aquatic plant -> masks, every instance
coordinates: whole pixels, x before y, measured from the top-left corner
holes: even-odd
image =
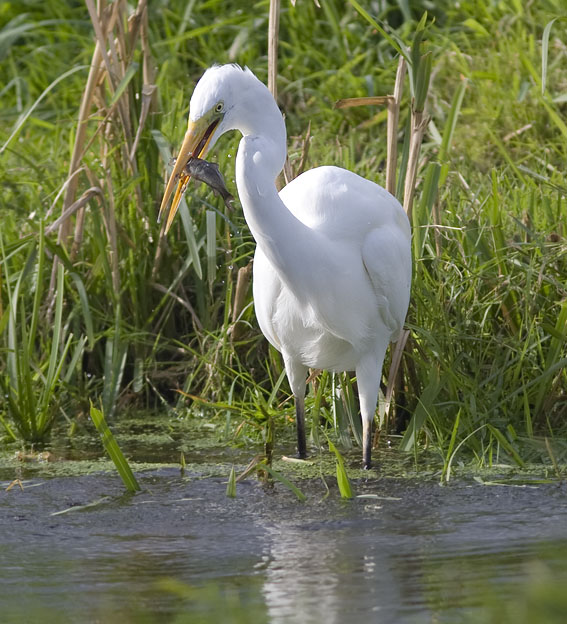
[[[62,263],[57,266],[53,319],[49,327],[42,323],[44,314],[48,313],[42,300],[45,263],[45,236],[43,223],[39,225],[38,242],[32,236],[12,244],[7,249],[0,231],[1,270],[4,276],[1,282],[7,297],[7,304],[0,321],[0,350],[5,356],[6,368],[0,376],[0,389],[3,396],[4,416],[0,410],[0,421],[9,437],[14,439],[20,438],[29,443],[41,442],[45,440],[64,401],[68,385],[83,354],[87,340],[83,335],[76,340],[69,326],[69,322],[76,309],[65,320],[63,315],[65,284],[65,272]]]
[[[107,424],[103,412],[95,407],[91,402],[90,411],[90,416],[100,436],[105,450],[115,466],[126,488],[130,492],[135,492],[141,489],[139,484],[128,462],[110,429]]]

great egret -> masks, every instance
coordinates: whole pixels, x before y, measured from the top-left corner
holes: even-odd
[[[410,226],[406,214],[397,200],[382,187],[347,170],[332,166],[322,166],[303,173],[278,192],[274,183],[286,159],[286,130],[282,116],[270,91],[250,70],[233,65],[210,67],[198,82],[191,97],[188,128],[173,170],[166,187],[160,210],[161,218],[176,184],[177,188],[168,216],[166,230],[170,227],[189,177],[184,168],[191,157],[203,158],[223,133],[235,129],[242,133],[236,160],[236,185],[247,223],[256,242],[253,270],[253,293],[256,315],[262,332],[283,357],[286,373],[295,399],[298,455],[306,458],[304,400],[308,368],[356,372],[363,429],[363,462],[365,469],[371,466],[371,432],[377,401],[384,357],[389,343],[398,339],[405,319],[410,296],[411,264]]]

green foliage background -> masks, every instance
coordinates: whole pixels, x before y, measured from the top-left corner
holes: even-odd
[[[267,2],[149,0],[149,40],[155,71],[154,106],[143,129],[133,171],[123,165],[121,128],[115,125],[96,137],[84,156],[77,197],[91,187],[102,189],[88,200],[82,240],[76,256],[48,227],[60,216],[81,99],[94,47],[93,27],[84,3],[28,0],[0,5],[0,286],[0,379],[3,397],[0,410],[7,437],[39,440],[62,414],[72,421],[100,396],[106,415],[128,407],[159,408],[189,405],[193,413],[226,423],[226,432],[258,432],[268,412],[283,414],[290,428],[292,411],[279,359],[259,333],[250,304],[242,314],[248,328],[236,345],[230,340],[232,299],[238,270],[250,261],[254,246],[240,211],[226,214],[218,199],[201,186],[186,194],[190,217],[177,220],[162,248],[155,218],[163,190],[167,150],[174,150],[183,135],[193,84],[211,63],[239,62],[267,81]],[[434,58],[427,108],[431,117],[423,148],[414,215],[414,286],[408,321],[411,335],[403,367],[408,426],[402,445],[408,450],[428,443],[449,466],[455,452],[467,451],[480,463],[542,461],[565,458],[567,283],[565,171],[567,82],[566,21],[557,19],[544,39],[544,27],[563,12],[560,1],[375,2],[364,3],[365,10],[407,45],[424,10],[430,12],[426,46]],[[391,93],[398,60],[392,47],[347,2],[321,0],[322,8],[303,0],[294,7],[283,1],[280,22],[278,100],[287,120],[291,165],[298,162],[308,122],[312,128],[308,165],[339,164],[384,185],[386,110],[363,108],[334,110],[336,99]],[[135,49],[128,90],[133,129],[141,116],[142,51]],[[234,191],[233,163],[239,138],[234,134],[221,139],[214,154]],[[335,383],[323,386],[323,402],[312,389],[307,404],[337,421]],[[88,135],[91,139],[109,104],[109,98],[91,110]],[[400,148],[408,117],[410,94],[406,84],[400,122]],[[37,402],[46,411],[34,434],[27,423]],[[62,259],[64,270],[59,286],[51,271],[55,254]],[[175,393],[175,388],[201,399],[196,402]],[[59,322],[56,312],[56,292],[61,300]]]

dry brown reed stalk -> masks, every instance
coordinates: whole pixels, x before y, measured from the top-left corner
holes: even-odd
[[[386,95],[388,96],[378,96],[362,97],[346,98],[339,100],[335,103],[334,108],[339,109],[348,108],[371,105],[383,105],[388,103],[392,96]]]
[[[99,81],[100,73],[100,64],[101,58],[100,51],[100,47],[97,41],[92,59],[88,77],[81,102],[73,150],[69,166],[68,182],[65,193],[63,204],[62,213],[65,213],[74,202],[79,182],[79,176],[76,175],[80,165],[83,153],[83,146],[86,139],[88,118],[89,118],[95,89]],[[61,223],[59,231],[59,242],[65,241],[70,233],[71,223],[68,219]]]
[[[277,61],[278,49],[279,27],[280,0],[270,0],[269,11],[268,34],[268,87],[274,98],[277,102]]]
[[[139,138],[140,133],[148,114],[150,106],[147,107],[134,134],[133,128],[134,123],[130,116],[131,104],[131,92],[125,88],[113,102],[118,85],[124,78],[132,59],[138,38],[142,41],[144,77],[143,93],[152,98],[151,104],[155,104],[154,96],[153,71],[147,40],[147,0],[140,0],[134,14],[127,20],[127,5],[125,0],[119,0],[108,6],[104,0],[100,0],[96,9],[92,0],[85,0],[94,29],[96,42],[90,70],[80,108],[77,131],[68,176],[73,179],[66,189],[63,212],[73,203],[79,183],[78,177],[73,177],[87,151],[100,133],[104,133],[106,138],[114,138],[114,118],[117,114],[123,136],[125,140],[124,153],[124,163],[135,176],[137,172],[137,166],[133,157],[135,153],[134,135]],[[98,113],[104,115],[92,136],[87,143],[87,131],[89,116],[96,101],[99,107]],[[70,231],[70,221],[66,221],[60,225],[59,238],[63,244]],[[134,186],[138,201],[139,211],[142,198],[140,184]],[[103,152],[103,163],[107,161],[107,154]],[[75,239],[80,238],[80,233],[76,232]],[[128,32],[124,25],[128,24]],[[77,221],[81,221],[77,214]]]
[[[102,143],[101,164],[106,176],[106,188],[108,192],[107,202],[105,202],[106,210],[102,211],[103,220],[105,227],[110,248],[109,252],[112,282],[114,295],[117,296],[120,291],[120,280],[117,236],[116,217],[114,197],[114,187],[109,165],[109,146],[112,139],[111,135],[112,131],[109,124],[106,135],[109,140]]]
[[[93,186],[85,191],[78,200],[77,200],[68,208],[50,225],[45,228],[45,234],[47,235],[58,229],[63,223],[69,219],[69,217],[89,203],[95,195],[102,196],[103,192],[101,188],[97,186]]]
[[[426,129],[430,119],[428,114],[423,110],[417,110],[412,107],[411,118],[411,129],[409,155],[404,187],[403,207],[411,223],[412,219],[412,210],[415,191],[418,167],[421,146]]]
[[[311,138],[311,121],[309,121],[307,130],[305,136],[303,137],[302,144],[301,154],[298,166],[294,169],[294,178],[302,174],[306,166]]]
[[[393,350],[390,367],[385,397],[385,416],[387,419],[388,416],[397,379],[399,378],[398,372],[400,368],[405,347],[410,334],[410,330],[404,329],[401,333],[399,340],[393,344]]]
[[[95,90],[100,78],[101,49],[98,41],[96,42],[89,72],[79,111],[78,121],[73,150],[70,161],[68,177],[64,184],[66,188],[63,201],[62,214],[68,214],[70,207],[74,204],[79,182],[79,177],[77,173],[81,165],[83,147],[87,134],[87,126]],[[57,270],[59,259],[55,255],[53,264],[47,300],[48,306],[46,313],[48,321],[52,318],[55,301],[55,287]],[[69,218],[65,218],[59,225],[58,238],[58,243],[65,245],[71,231],[71,222]],[[81,206],[78,213],[81,214],[84,208]]]
[[[277,67],[278,57],[279,29],[280,0],[270,0],[269,11],[268,38],[268,87],[277,103],[277,77],[278,71]],[[293,175],[291,169],[288,156],[286,155],[283,172],[283,181],[281,173],[276,180],[276,186],[279,190],[293,179]]]
[[[117,0],[110,4],[105,0],[85,0],[95,35],[95,47],[79,110],[76,133],[64,193],[62,214],[46,231],[51,232],[58,228],[58,242],[64,246],[68,245],[74,221],[74,231],[70,257],[73,262],[82,243],[86,208],[90,199],[96,198],[101,208],[109,244],[113,286],[116,290],[120,287],[115,206],[115,188],[110,172],[110,159],[118,158],[111,147],[120,144],[120,165],[135,178],[139,177],[135,156],[142,130],[150,112],[156,105],[153,67],[148,41],[147,0],[140,0],[134,12],[128,17],[129,9],[126,0]],[[127,87],[132,74],[132,63],[138,40],[141,41],[143,64],[142,108],[138,125],[130,114],[133,108],[132,90]],[[99,158],[104,177],[100,179],[83,164],[84,157],[101,136]],[[137,183],[133,187],[136,208],[144,223],[150,227],[142,209],[143,201],[141,185]],[[53,309],[56,268],[59,260],[55,257],[50,286],[48,315]],[[77,201],[76,197],[83,171],[91,186]],[[89,136],[92,109],[100,120]],[[101,192],[91,192],[95,188]]]
[[[399,114],[403,89],[403,85],[406,72],[406,63],[404,58],[400,55],[396,76],[393,96],[388,101],[387,136],[387,158],[386,181],[386,189],[394,196],[396,191],[396,172],[397,158],[398,128]]]

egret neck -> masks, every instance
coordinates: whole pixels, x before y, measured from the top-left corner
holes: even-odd
[[[236,162],[236,183],[245,218],[255,241],[291,290],[301,300],[310,287],[309,283],[310,273],[306,268],[313,264],[313,238],[319,238],[318,234],[297,219],[281,200],[276,187],[276,179],[283,167],[287,153],[285,125],[281,114],[268,89],[264,87],[266,97],[257,97],[247,108],[247,114],[239,119],[238,129],[243,135],[239,145]],[[302,283],[297,283],[302,275]]]

